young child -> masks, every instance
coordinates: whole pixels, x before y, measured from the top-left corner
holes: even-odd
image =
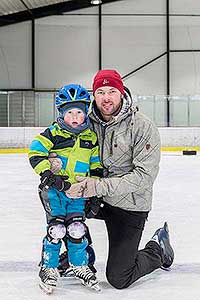
[[[35,137],[30,146],[29,157],[30,163],[36,173],[41,176],[41,183],[39,187],[39,193],[46,213],[47,223],[47,233],[43,240],[41,267],[39,274],[40,280],[40,285],[46,292],[51,293],[56,285],[59,274],[57,268],[59,264],[59,255],[61,247],[61,241],[67,239],[68,258],[74,274],[82,283],[95,289],[99,289],[98,282],[95,274],[88,266],[88,254],[85,248],[88,246],[87,233],[87,227],[84,222],[85,218],[84,210],[87,199],[83,198],[79,199],[71,199],[66,196],[65,191],[70,188],[71,184],[76,183],[76,176],[98,176],[99,170],[102,170],[99,157],[99,148],[97,142],[97,136],[89,127],[89,120],[87,116],[88,109],[90,102],[90,96],[87,90],[79,85],[68,85],[62,87],[56,95],[56,106],[59,112],[57,122]],[[58,157],[62,160],[62,169],[55,174],[51,171],[51,165],[48,158],[51,153],[56,153]]]

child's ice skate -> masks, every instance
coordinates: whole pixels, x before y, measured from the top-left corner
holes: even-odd
[[[70,266],[68,258],[68,251],[64,251],[59,257],[59,264],[58,269],[60,276],[60,277],[64,277],[68,278],[71,277],[75,277],[73,270],[74,269]],[[94,265],[95,257],[94,251],[93,248],[89,245],[86,249],[88,253],[88,266],[94,274],[95,273],[97,272],[97,271]]]
[[[41,267],[39,274],[40,279],[39,286],[45,293],[50,294],[52,293],[55,288],[57,284],[57,280],[59,276],[58,270],[55,268],[53,268]]]
[[[82,284],[96,291],[100,291],[101,290],[99,284],[98,280],[97,280],[96,276],[91,270],[88,266],[74,266],[73,269],[74,274],[76,278],[80,280]]]

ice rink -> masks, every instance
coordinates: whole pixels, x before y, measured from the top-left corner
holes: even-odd
[[[71,300],[121,299],[128,300],[200,300],[200,294],[200,174],[200,156],[184,156],[180,153],[162,153],[159,175],[156,180],[154,191],[153,209],[148,218],[140,247],[142,248],[158,227],[162,226],[164,221],[168,221],[170,231],[171,241],[175,251],[175,261],[170,271],[157,270],[141,279],[126,290],[116,290],[107,283],[105,276],[105,265],[107,254],[107,237],[103,221],[93,220],[86,221],[89,225],[97,258],[96,266],[98,270],[98,276],[102,290],[99,294],[84,287],[76,279],[60,280],[57,290],[50,296],[44,294],[38,287],[38,263],[40,259],[41,245],[42,238],[45,233],[45,219],[43,209],[37,194],[37,186],[39,179],[30,166],[26,154],[0,154],[0,206],[1,210],[0,225],[0,300],[38,300],[42,299]]]

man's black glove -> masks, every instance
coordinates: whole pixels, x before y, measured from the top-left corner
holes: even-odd
[[[66,176],[57,175],[53,174],[50,170],[47,170],[40,174],[41,176],[40,181],[41,179],[41,184],[39,185],[39,189],[41,190],[45,187],[52,187],[58,190],[59,191],[64,191],[68,190],[71,186],[71,183],[67,181],[64,180],[66,180],[70,177]]]
[[[85,210],[85,214],[86,218],[96,218],[100,210],[101,205],[102,201],[102,198],[92,197],[87,201],[86,200]]]

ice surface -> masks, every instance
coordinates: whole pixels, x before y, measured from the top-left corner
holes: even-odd
[[[38,264],[40,257],[42,237],[45,233],[45,219],[43,209],[37,194],[38,176],[33,173],[25,154],[0,154],[0,284],[0,300],[41,300],[50,298],[56,300],[78,300],[113,299],[117,300],[122,298],[126,300],[195,300],[200,299],[200,184],[200,156],[187,156],[163,153],[160,167],[160,171],[154,187],[154,194],[153,209],[146,224],[140,247],[143,247],[158,227],[162,226],[164,221],[168,221],[172,244],[175,250],[175,261],[170,271],[157,270],[141,279],[125,290],[116,290],[107,283],[105,276],[105,266],[107,254],[107,236],[103,221],[93,220],[88,220],[97,257],[96,265],[102,291],[98,293],[93,292],[84,287],[75,279],[68,280],[62,279],[59,284],[58,288],[53,295],[47,296],[37,287]]]

